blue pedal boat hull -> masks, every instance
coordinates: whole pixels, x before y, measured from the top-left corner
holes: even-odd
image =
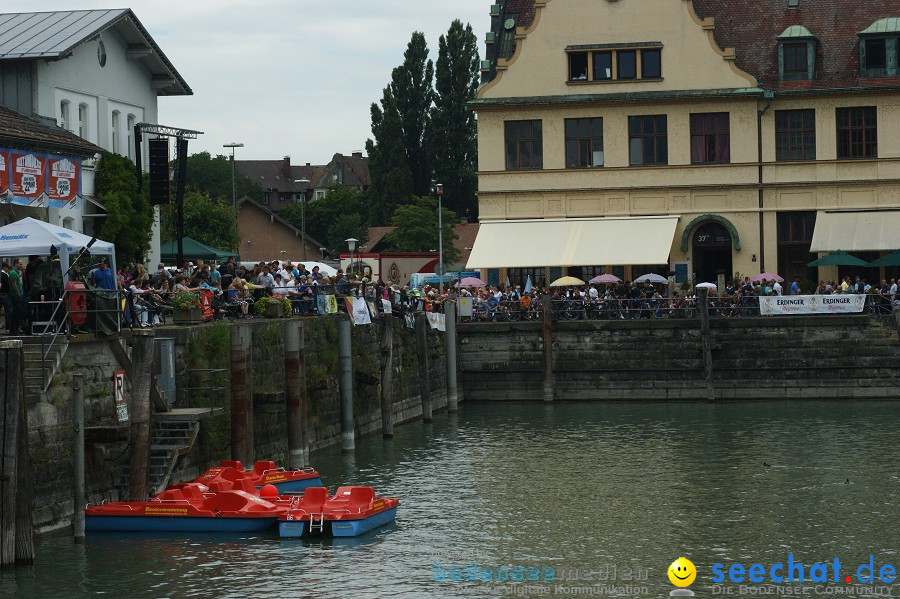
[[[89,532],[101,531],[118,532],[251,532],[267,530],[275,525],[277,517],[232,518],[226,517],[182,517],[160,516],[86,516],[85,521],[85,529]]]
[[[288,481],[272,483],[278,490],[280,494],[296,492],[300,492],[310,487],[319,487],[323,486],[321,478],[317,477],[312,478]]]
[[[356,520],[326,520],[326,524],[330,524],[331,535],[335,537],[352,537],[364,534],[378,527],[394,521],[396,517],[397,507],[396,506],[365,518]],[[279,534],[281,538],[297,538],[309,535],[309,521],[291,520],[289,521],[279,521]]]

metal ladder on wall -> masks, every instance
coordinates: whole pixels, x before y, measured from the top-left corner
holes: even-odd
[[[149,475],[149,489],[151,495],[161,492],[168,486],[172,472],[179,457],[189,451],[195,442],[199,432],[199,422],[188,420],[181,421],[175,420],[157,420],[154,427],[150,448]],[[127,493],[129,484],[129,463],[125,462],[122,466],[118,485],[121,497],[125,497]]]
[[[323,533],[324,526],[325,522],[324,517],[324,513],[317,514],[310,514],[309,529],[310,533],[314,532]]]

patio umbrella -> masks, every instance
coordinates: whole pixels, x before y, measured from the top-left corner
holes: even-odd
[[[765,272],[749,279],[753,282],[769,280],[774,280],[777,282],[782,282],[785,280],[777,274]]]
[[[610,283],[616,283],[621,282],[621,279],[611,274],[602,274],[590,279],[589,283],[593,284]]]
[[[860,266],[864,267],[868,266],[868,263],[846,252],[838,250],[840,251],[835,251],[823,257],[809,263],[808,266],[813,267],[834,265],[853,266]]]
[[[697,288],[717,289],[717,285],[713,283],[703,282],[705,283],[700,283],[695,286]]]
[[[577,286],[586,284],[583,280],[574,277],[568,276],[564,276],[552,282],[549,286],[554,287]]]
[[[650,282],[653,283],[664,283],[669,282],[667,278],[657,274],[649,273],[640,276],[633,281],[636,283]]]
[[[532,280],[530,275],[528,275],[527,278],[526,285],[525,283],[524,291],[526,294],[531,292],[533,287]]]
[[[458,282],[457,286],[462,287],[483,287],[487,284],[479,279],[475,277],[465,277]]]
[[[870,267],[879,267],[883,266],[887,267],[892,266],[900,266],[900,250],[895,251],[867,264]]]

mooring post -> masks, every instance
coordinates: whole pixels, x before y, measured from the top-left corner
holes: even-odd
[[[342,452],[355,452],[355,444],[353,404],[353,386],[351,340],[351,323],[349,318],[340,318],[337,323],[338,335],[339,381],[340,385],[341,413]]]
[[[429,326],[425,313],[416,313],[415,326],[419,380],[422,408],[423,422],[432,422],[432,403],[431,399],[427,349],[427,330]]]
[[[231,399],[231,456],[233,460],[240,460],[245,466],[253,463],[252,429],[252,403],[250,369],[251,361],[250,349],[252,332],[249,326],[242,324],[231,326],[230,337],[230,377]]]
[[[85,537],[85,516],[84,512],[86,501],[85,481],[84,412],[84,395],[83,391],[84,377],[83,373],[74,373],[74,426],[75,430],[73,451],[74,469],[74,501],[73,524],[73,537],[76,544],[84,543]]]
[[[150,394],[154,330],[133,330],[132,335],[131,401],[130,418],[130,437],[131,453],[129,479],[129,497],[131,501],[147,501],[150,495],[149,482],[150,434]]]
[[[23,344],[21,340],[0,341],[0,410],[0,449],[2,453],[0,464],[0,567],[12,565],[18,561],[23,563],[33,561],[33,543],[31,537],[30,473],[28,458],[27,421],[22,417],[26,413],[23,379]],[[25,480],[26,489],[19,489],[19,482]],[[30,558],[25,549],[29,544],[31,548]],[[26,521],[30,528],[25,528]]]
[[[449,412],[456,412],[458,408],[457,373],[456,332],[456,306],[454,301],[444,302],[445,328],[445,343],[446,365],[447,387],[447,407]]]
[[[715,399],[713,380],[713,368],[711,348],[708,294],[708,289],[701,287],[698,291],[698,298],[701,328],[701,337],[704,365],[704,375],[707,393],[707,400],[711,401]]]
[[[24,396],[24,384],[21,384],[22,394],[19,401],[18,452],[18,462],[16,486],[16,534],[15,559],[17,565],[30,565],[34,563],[33,507],[33,479],[32,479],[28,428],[27,406]]]
[[[542,294],[542,351],[543,401],[551,404],[554,400],[553,371],[552,338],[551,303],[551,297],[549,293]]]
[[[289,463],[291,468],[301,468],[309,465],[308,460],[308,444],[306,432],[307,424],[307,395],[305,369],[305,354],[304,323],[291,320],[285,324],[284,337],[285,383],[285,394],[287,401],[288,435]]]
[[[393,438],[393,392],[392,385],[393,369],[392,365],[393,335],[392,317],[383,314],[380,318],[381,334],[380,350],[381,354],[381,414],[383,438]]]

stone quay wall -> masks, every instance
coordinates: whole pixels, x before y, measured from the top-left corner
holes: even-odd
[[[900,399],[900,341],[894,317],[880,319],[866,315],[840,316],[808,316],[712,319],[709,332],[712,369],[711,391],[714,399],[857,399]],[[554,400],[685,400],[709,398],[699,320],[558,321],[552,324],[552,384]],[[461,386],[467,401],[543,400],[543,346],[540,322],[460,324],[458,331]]]

